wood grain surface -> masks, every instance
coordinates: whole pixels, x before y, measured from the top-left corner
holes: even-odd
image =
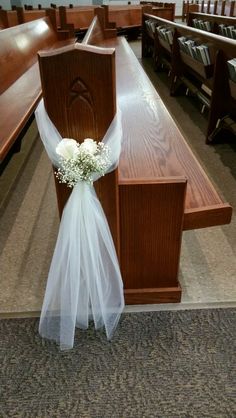
[[[147,76],[144,72],[124,38],[105,41],[104,45],[116,47],[117,87],[118,103],[122,111],[124,134],[122,153],[119,165],[119,183],[123,184],[131,179],[138,181],[179,176],[183,176],[188,180],[185,205],[185,209],[188,217],[188,229],[205,227],[207,214],[206,208],[210,206],[220,211],[222,218],[222,223],[230,222],[231,214],[230,206],[224,203],[194,155],[180,131]],[[220,216],[216,217],[216,225],[220,224]],[[194,215],[191,221],[191,210],[193,210]],[[198,209],[198,216],[195,216],[195,209]],[[212,217],[209,225],[212,226]]]
[[[1,114],[0,123],[0,160],[2,161],[32,114],[42,94],[39,70],[37,58],[37,52],[42,49],[59,48],[75,42],[75,38],[59,40],[60,37],[53,27],[48,17],[30,22],[0,31],[0,94],[0,110]],[[67,36],[66,33],[60,33],[62,38]]]

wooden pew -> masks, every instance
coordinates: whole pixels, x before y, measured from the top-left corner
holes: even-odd
[[[109,6],[104,5],[103,7],[108,10],[104,13],[107,13],[109,21],[115,23],[118,33],[126,33],[130,37],[136,37],[140,32],[142,24],[142,8],[140,5],[134,6],[130,5],[126,6]],[[74,7],[71,9],[70,9],[63,6],[59,7],[60,19],[60,27],[66,29],[69,25],[73,25],[76,33],[79,34],[84,33],[88,28],[94,16],[94,12],[95,6],[78,7]],[[175,8],[173,3],[165,7],[153,7],[153,14],[163,17],[167,19],[174,20]]]
[[[216,15],[215,14],[223,16],[234,16],[234,9],[235,1],[230,1],[226,2],[225,0],[221,1],[216,1],[218,0],[213,1],[209,0],[207,2],[203,0],[201,2],[200,9],[198,10],[189,10],[189,12],[195,12],[199,11],[202,13],[212,14]]]
[[[189,12],[198,12],[200,9],[199,3],[197,2],[192,2],[186,1],[184,0],[182,3],[182,21],[184,22],[187,17]]]
[[[220,70],[218,59],[219,50],[223,52],[228,60],[236,57],[236,41],[210,33],[188,27],[149,15],[145,14],[143,18],[143,27],[142,50],[143,56],[153,54],[155,70],[159,68],[163,65],[168,67],[171,75],[170,82],[170,93],[175,95],[180,84],[184,84],[188,90],[198,98],[204,107],[209,108],[208,123],[206,138],[207,143],[214,141],[214,132],[220,120],[227,114],[231,115],[233,119],[236,118],[235,106],[233,105],[234,101],[229,92],[229,85],[226,91],[216,85],[216,67],[227,84],[230,77],[224,64]],[[191,40],[195,40],[198,45],[203,44],[209,46],[209,51],[211,63],[207,66],[180,50],[178,38],[184,36]],[[146,21],[151,20],[158,26],[166,27],[172,31],[173,35],[173,44],[171,45],[165,40],[161,38],[157,31],[151,33],[147,29]],[[227,91],[227,99],[223,106],[221,103],[220,95],[225,96]]]
[[[169,20],[174,21],[175,15],[175,8],[173,7],[161,7],[163,8],[157,7],[153,7],[151,13],[156,16]]]
[[[235,1],[231,1],[230,10],[229,16],[231,17],[235,17],[236,15],[236,11],[235,9],[236,3]]]
[[[29,121],[42,94],[39,73],[37,58],[37,52],[42,49],[47,48],[54,48],[74,42],[74,38],[66,39],[70,36],[68,32],[57,32],[53,26],[49,18],[45,17],[40,19],[0,31],[0,112],[1,116],[0,121],[0,161],[2,162],[15,142],[19,143],[20,136]]]
[[[22,7],[17,7],[17,10],[18,20],[20,24],[25,23],[45,17],[47,15],[46,13],[46,9],[25,9]]]
[[[55,27],[56,28],[60,29],[60,22],[59,13],[58,9],[54,8],[38,9],[25,9],[21,7],[17,7],[16,9],[18,18],[18,21],[20,24],[29,22],[35,20],[48,16],[49,16]]]
[[[194,24],[194,19],[196,19],[204,23],[205,22],[209,22],[209,23],[211,27],[209,31],[209,32],[217,34],[224,36],[228,36],[225,34],[221,33],[220,29],[220,25],[231,26],[235,26],[236,28],[236,18],[232,17],[222,16],[209,14],[201,13],[193,13],[191,12],[188,14],[187,25],[191,27],[196,27]],[[200,30],[207,30],[202,24]]]
[[[130,6],[132,5],[127,6],[103,6],[108,8],[109,21],[115,23],[118,33],[123,33],[128,35],[132,37],[132,33],[134,38],[138,36],[141,28],[141,8],[139,5],[135,6]]]
[[[63,6],[59,7],[60,26],[62,29],[66,29],[69,27],[74,27],[74,30],[76,34],[84,34],[88,28],[92,21],[94,17],[94,12],[95,6],[82,6],[70,8],[69,9]]]
[[[62,136],[74,138],[81,142],[86,136],[101,140],[116,111],[116,98],[122,115],[123,137],[122,150],[118,170],[101,179],[96,187],[106,213],[119,256],[124,285],[125,299],[128,304],[171,302],[179,302],[181,297],[181,288],[178,281],[178,273],[182,234],[183,230],[207,227],[230,222],[232,209],[229,204],[223,202],[193,154],[186,142],[126,41],[125,37],[115,37],[114,29],[103,26],[106,19],[103,9],[99,8],[82,44],[62,49],[56,53],[44,52],[39,54],[41,77],[46,108],[50,117]],[[57,193],[60,212],[68,196],[68,189],[57,183]],[[73,94],[77,91],[77,99],[72,102],[68,84]],[[65,73],[65,63],[70,70]],[[54,77],[55,68],[57,77]]]
[[[8,11],[6,10],[0,9],[0,29],[5,29],[10,27],[15,26],[19,24],[18,18],[16,10],[12,10]]]

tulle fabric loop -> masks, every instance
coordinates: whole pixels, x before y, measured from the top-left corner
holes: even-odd
[[[94,187],[84,182],[79,182],[74,188],[64,209],[61,221],[57,240],[49,272],[39,325],[39,332],[41,336],[55,341],[59,344],[61,349],[69,349],[73,347],[74,341],[75,328],[88,329],[89,320],[93,319],[96,329],[105,327],[107,338],[111,338],[115,330],[124,307],[123,285],[115,249],[107,221],[100,203],[95,192]],[[35,114],[40,136],[50,159],[55,167],[59,167],[59,157],[55,150],[62,138],[46,113],[43,100],[42,99],[36,110]],[[118,163],[121,147],[122,134],[121,117],[119,109],[102,141],[111,149],[111,165],[107,172],[114,170]],[[95,174],[94,181],[100,178]]]

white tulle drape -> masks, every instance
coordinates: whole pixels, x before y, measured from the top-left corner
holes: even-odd
[[[119,321],[120,315],[124,307],[123,285],[116,253],[106,217],[93,187],[84,182],[79,182],[74,188],[64,209],[57,240],[49,272],[44,300],[40,319],[39,332],[42,337],[54,340],[59,343],[61,349],[68,349],[73,348],[75,327],[86,329],[90,319],[94,319],[95,329],[105,327],[107,338],[111,338]],[[39,104],[35,114],[40,136],[50,159],[57,168],[59,164],[59,157],[55,150],[62,137],[52,123],[47,114],[42,100]],[[112,164],[108,171],[112,171],[117,166],[121,148],[122,131],[120,111],[116,115],[103,139],[104,143],[110,148]],[[95,175],[94,180],[99,179]]]

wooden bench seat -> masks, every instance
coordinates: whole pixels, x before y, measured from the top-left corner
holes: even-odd
[[[41,96],[41,86],[37,58],[38,51],[42,49],[57,48],[74,42],[74,38],[68,39],[62,39],[68,36],[68,32],[62,32],[58,33],[52,26],[48,17],[24,24],[12,27],[0,32],[0,64],[1,68],[0,79],[0,111],[1,115],[0,124],[0,161],[2,162],[13,145],[32,114]]]
[[[229,205],[224,203],[190,149],[164,104],[137,60],[124,38],[116,38],[98,42],[98,46],[115,47],[116,51],[117,96],[123,98],[119,100],[124,120],[124,136],[123,149],[119,167],[119,182],[124,185],[126,181],[135,180],[136,181],[179,176],[187,177],[187,189],[184,216],[184,230],[201,228],[229,222],[231,210]],[[142,134],[143,126],[148,129]],[[138,153],[136,147],[138,145]]]
[[[144,303],[179,302],[181,297],[181,288],[178,281],[178,273],[182,231],[192,229],[224,224],[230,222],[232,211],[231,206],[223,201],[195,157],[128,44],[124,37],[115,37],[111,29],[100,31],[105,18],[99,20],[96,16],[82,44],[64,49],[55,54],[45,52],[40,54],[40,66],[45,104],[49,115],[63,136],[73,137],[80,142],[87,136],[101,140],[114,115],[116,107],[116,98],[122,115],[123,141],[118,170],[100,179],[96,187],[110,226],[120,260],[126,303]],[[59,204],[61,210],[68,196],[68,189],[57,182],[57,193]],[[77,91],[77,99],[69,108],[66,102],[71,103],[67,85],[74,86],[72,92]],[[57,81],[51,71],[52,65],[57,69]],[[64,62],[67,62],[70,72],[64,73]],[[62,96],[66,98],[64,102],[60,100]],[[57,82],[60,88],[56,91]]]

